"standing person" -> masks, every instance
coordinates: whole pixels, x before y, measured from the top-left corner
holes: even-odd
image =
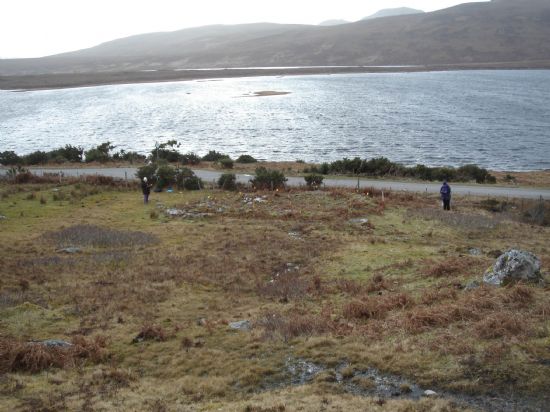
[[[150,193],[151,186],[148,182],[147,177],[144,177],[142,182],[141,185],[142,190],[144,198],[144,204],[148,204],[149,197]]]
[[[451,193],[451,189],[447,182],[448,181],[444,181],[442,186],[440,190],[440,192],[444,210],[450,210]]]

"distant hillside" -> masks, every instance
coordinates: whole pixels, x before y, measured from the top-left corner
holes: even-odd
[[[399,8],[384,9],[362,19],[363,20],[367,20],[385,17],[389,17],[405,15],[418,14],[424,13],[424,11],[405,7]]]
[[[349,21],[338,19],[334,19],[332,20],[327,20],[320,23],[319,22],[319,26],[331,26],[345,24],[351,23]]]
[[[502,0],[498,1],[465,4],[434,12],[373,19],[335,26],[285,25],[264,23],[230,26],[209,26],[164,33],[152,33],[115,40],[92,48],[38,59],[0,60],[0,75],[51,73],[79,73],[108,71],[112,72],[193,68],[258,67],[340,65],[457,65],[464,64],[533,62],[550,59],[550,0]]]

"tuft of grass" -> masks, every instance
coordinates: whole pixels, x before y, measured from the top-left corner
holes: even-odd
[[[0,340],[0,372],[21,372],[36,373],[53,368],[64,368],[76,366],[85,360],[89,360],[95,363],[100,362],[105,359],[105,340],[102,338],[97,338],[92,340],[88,340],[83,337],[75,337],[72,341],[72,345],[66,347],[54,346],[50,346],[37,342],[24,342],[14,339],[4,338]]]
[[[141,330],[132,341],[132,343],[137,343],[145,341],[152,341],[163,342],[168,339],[168,334],[161,326],[148,324],[143,326]]]

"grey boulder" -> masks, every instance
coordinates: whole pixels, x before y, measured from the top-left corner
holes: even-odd
[[[541,267],[539,258],[529,252],[515,249],[511,249],[498,257],[493,267],[486,271],[483,277],[484,283],[496,286],[501,286],[518,281],[539,282],[543,279],[540,272]]]

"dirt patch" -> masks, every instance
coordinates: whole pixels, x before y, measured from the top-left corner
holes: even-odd
[[[50,240],[56,243],[57,247],[64,248],[77,246],[84,247],[122,247],[148,245],[157,242],[157,238],[153,235],[144,232],[116,230],[93,225],[77,225],[54,232],[49,232],[44,235],[45,239]]]

